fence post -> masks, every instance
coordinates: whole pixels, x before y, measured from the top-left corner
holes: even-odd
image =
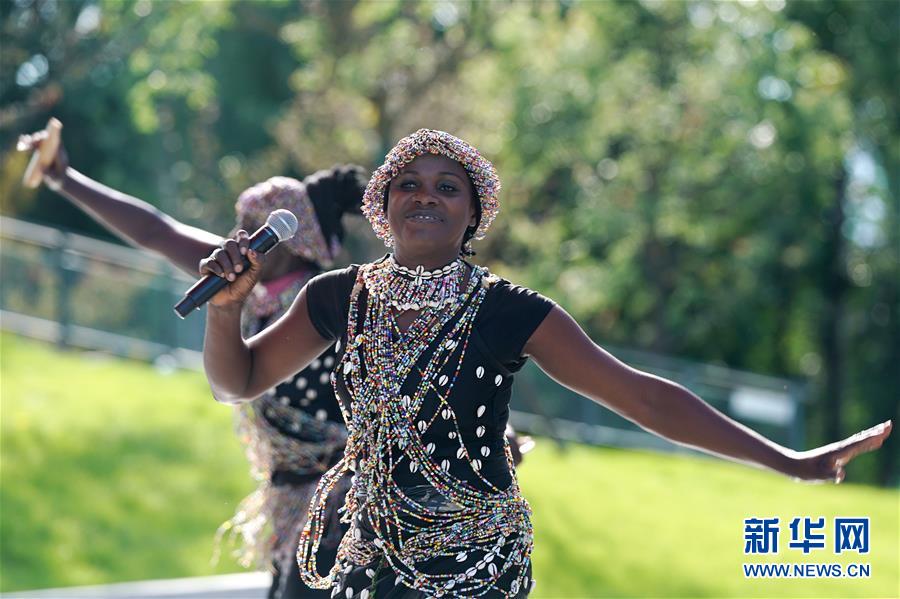
[[[72,281],[71,256],[69,255],[70,235],[60,230],[54,248],[54,268],[57,280],[56,314],[58,325],[57,345],[63,350],[70,345],[71,333],[71,309],[70,300]]]
[[[181,346],[179,342],[179,329],[177,319],[172,313],[169,305],[174,288],[177,284],[177,280],[175,276],[175,268],[167,261],[163,261],[162,266],[163,275],[168,284],[161,285],[163,293],[160,294],[164,305],[160,306],[160,311],[161,323],[165,330],[163,344],[167,346],[167,350],[171,355]]]

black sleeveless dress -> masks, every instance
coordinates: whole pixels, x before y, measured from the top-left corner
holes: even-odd
[[[440,351],[461,356],[459,361],[448,361],[446,372],[432,372],[434,392],[428,392],[412,417],[431,466],[437,468],[474,493],[515,503],[524,515],[514,531],[506,528],[493,539],[482,538],[470,546],[448,552],[446,540],[434,558],[417,560],[416,569],[443,581],[438,593],[424,593],[409,576],[400,575],[403,566],[376,552],[364,563],[352,560],[342,562],[340,578],[333,591],[334,596],[365,599],[371,596],[395,598],[472,596],[462,590],[469,581],[492,581],[489,588],[477,592],[478,597],[525,597],[532,586],[530,566],[530,511],[519,493],[504,439],[514,375],[527,361],[522,355],[525,344],[555,304],[551,300],[529,289],[511,284],[480,269],[487,289],[480,297],[472,326],[459,348],[449,332],[455,322],[452,316],[404,380],[397,400],[403,402],[420,385],[429,356]],[[353,265],[345,269],[332,271],[315,277],[306,285],[310,319],[323,338],[340,341],[335,384],[336,393],[346,415],[354,413],[354,395],[348,387],[347,362],[343,357],[349,334],[361,335],[367,307],[367,292],[363,287],[356,302],[358,331],[347,331],[350,302],[360,266]],[[405,497],[451,517],[458,507],[423,477],[425,465],[405,456],[391,464],[392,487]],[[363,497],[348,534],[379,544],[379,537],[385,538],[384,523],[373,525]],[[398,546],[416,544],[410,536],[398,532]]]

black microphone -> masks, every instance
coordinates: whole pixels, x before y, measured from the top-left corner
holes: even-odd
[[[261,254],[265,254],[280,242],[292,237],[296,233],[298,226],[298,220],[292,212],[284,209],[279,209],[270,213],[265,225],[256,231],[249,239],[249,248]],[[199,308],[229,283],[226,279],[214,274],[208,274],[185,292],[185,297],[173,308],[179,317],[183,319],[194,310]],[[250,263],[247,257],[243,255],[242,260],[245,269],[249,267]]]

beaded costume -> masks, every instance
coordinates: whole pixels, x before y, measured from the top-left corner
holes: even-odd
[[[551,301],[529,290],[510,285],[481,268],[458,259],[434,271],[400,266],[390,254],[378,262],[318,276],[307,285],[306,294],[311,323],[325,339],[339,340],[342,347],[333,383],[350,434],[343,459],[322,478],[309,508],[309,518],[301,536],[297,555],[302,578],[311,588],[332,588],[332,595],[348,599],[418,599],[426,597],[526,597],[532,585],[530,557],[533,543],[529,507],[519,489],[505,432],[513,373],[524,365],[523,346],[552,307]],[[421,129],[399,141],[372,176],[365,190],[362,210],[379,238],[390,248],[395,242],[386,214],[388,184],[408,164],[423,154],[443,155],[462,165],[478,197],[478,223],[467,235],[481,240],[499,211],[500,182],[493,165],[468,143],[444,131]],[[341,521],[351,526],[339,545],[336,561],[325,577],[318,574],[317,557],[329,505],[342,501],[335,488],[346,470],[355,471]],[[404,331],[395,315],[416,310],[416,317]]]
[[[416,272],[398,272],[389,257],[379,262],[321,275],[306,286],[311,320],[324,338],[340,339],[343,347],[335,373],[335,386],[350,434],[344,458],[320,482],[297,553],[305,583],[318,589],[333,586],[333,597],[524,597],[530,589],[532,536],[530,510],[518,487],[504,433],[513,373],[525,363],[520,354],[525,342],[553,305],[548,299],[498,279],[483,268],[463,263],[446,276],[460,278],[454,305],[426,306],[405,332],[396,323],[391,279],[399,277],[415,283]],[[345,499],[332,489],[345,469],[355,471],[343,518],[351,525],[339,548],[337,561],[326,579],[314,574],[323,518],[330,504]]]

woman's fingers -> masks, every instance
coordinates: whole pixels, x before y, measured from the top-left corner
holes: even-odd
[[[857,455],[878,449],[889,435],[892,429],[892,422],[889,420],[856,434],[844,441],[846,445],[842,448],[841,457],[846,461],[848,461]]]
[[[224,254],[222,261],[226,273],[226,277],[230,282],[235,280],[235,273],[239,274],[244,270],[242,257],[238,243],[235,239],[229,239],[223,244]]]
[[[211,274],[224,278],[230,284],[218,293],[210,300],[210,304],[222,306],[237,303],[242,303],[251,292],[257,281],[262,264],[262,259],[260,255],[249,248],[249,238],[246,231],[241,230],[236,234],[234,239],[225,240],[220,248],[216,249],[209,257],[201,261],[199,266],[201,274]],[[243,262],[245,255],[249,263],[249,268],[244,266]]]
[[[235,245],[234,240],[227,240],[222,247],[217,249],[207,258],[200,261],[200,270],[201,274],[213,274],[231,281],[236,280],[234,263],[231,258],[231,253],[225,248],[229,243]]]
[[[844,446],[838,451],[834,461],[837,468],[841,468],[851,460],[861,454],[869,452],[880,448],[884,441],[890,434],[892,427],[892,421],[887,421],[876,426],[861,432],[847,439]]]
[[[61,142],[60,143],[52,161],[44,169],[43,175],[45,183],[50,187],[57,190],[61,183],[65,175],[68,164],[68,156]],[[45,129],[40,131],[29,134],[24,134],[19,136],[16,147],[18,151],[29,152],[38,151],[49,136],[49,132]]]
[[[808,452],[812,460],[818,465],[817,472],[810,477],[815,480],[832,480],[837,483],[841,482],[845,477],[847,464],[858,455],[878,449],[889,435],[892,429],[892,421],[887,421],[860,432],[842,441]]]
[[[229,239],[224,242],[221,248],[217,249],[207,258],[200,261],[199,268],[201,274],[214,274],[234,282],[236,275],[244,271],[243,259],[245,254],[253,267],[261,265],[258,254],[249,248],[246,232],[241,231],[236,235],[241,239]]]
[[[24,134],[19,136],[16,147],[17,151],[32,151],[40,147],[42,141],[47,138],[48,134],[46,130],[42,130],[31,134]]]
[[[240,229],[236,235],[236,240],[238,244],[239,251],[241,256],[245,256],[249,249],[249,241],[250,237],[247,231]]]
[[[262,266],[259,254],[255,250],[249,249],[248,246],[246,255],[250,263],[250,270],[254,272],[259,271]]]
[[[229,281],[233,281],[237,279],[235,272],[235,264],[232,258],[232,253],[238,251],[235,249],[229,250],[229,247],[236,248],[236,243],[231,239],[225,241],[220,249],[215,251],[213,255],[218,263],[222,268],[224,277]]]
[[[226,274],[224,269],[218,260],[218,258],[221,252],[221,249],[217,249],[207,258],[200,261],[199,266],[199,271],[201,275],[212,274],[224,278]]]

